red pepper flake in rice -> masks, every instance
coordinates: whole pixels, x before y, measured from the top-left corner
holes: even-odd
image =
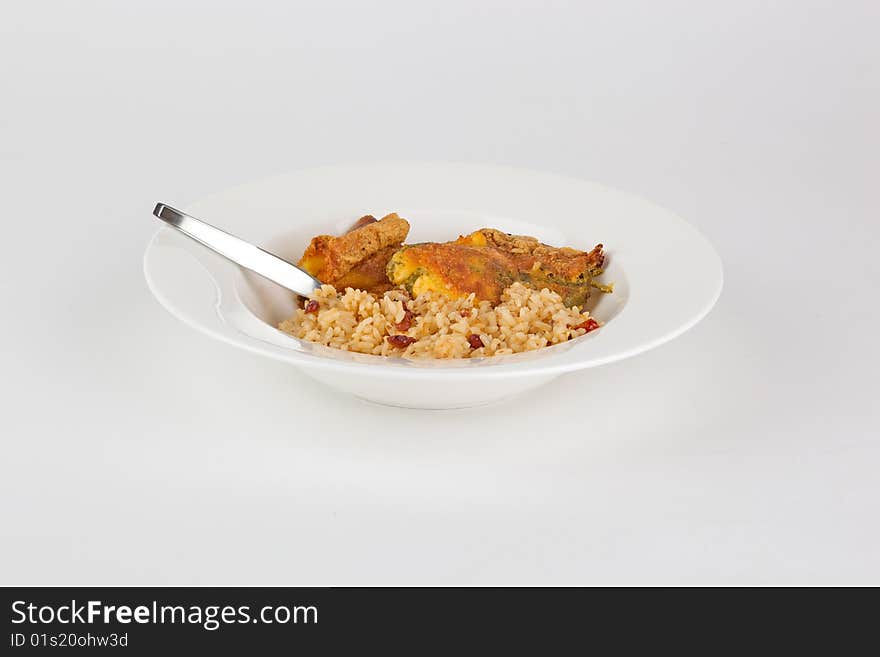
[[[406,331],[410,329],[413,323],[413,314],[410,310],[406,310],[403,319],[399,322],[394,324],[395,328],[399,331]]]
[[[393,347],[401,349],[405,349],[406,348],[418,339],[404,335],[390,335],[386,337],[386,341]]]
[[[472,349],[478,349],[484,347],[481,337],[477,334],[470,334],[467,338],[467,340]]]
[[[306,302],[304,308],[304,312],[311,314],[319,312],[320,305],[318,301],[314,300],[310,300]]]
[[[458,311],[462,318],[463,317],[470,317],[472,313],[470,309],[465,308]]]
[[[584,329],[586,333],[588,333],[600,327],[599,323],[593,318],[588,318],[583,322],[577,325],[570,327],[574,330],[579,329]]]

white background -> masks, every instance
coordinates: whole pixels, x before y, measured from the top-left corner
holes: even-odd
[[[0,584],[273,584],[880,583],[880,445],[878,441],[878,180],[880,144],[880,4],[873,2],[380,2],[3,2],[0,10],[0,187],[2,191],[2,462],[0,466]],[[319,388],[291,368],[212,342],[174,320],[150,297],[141,272],[141,254],[158,223],[149,213],[158,199],[181,206],[230,185],[312,165],[371,159],[459,160],[509,164],[594,179],[653,200],[690,220],[713,241],[725,262],[726,287],[712,315],[685,336],[640,358],[562,378],[527,398],[482,410],[425,413],[377,407]]]

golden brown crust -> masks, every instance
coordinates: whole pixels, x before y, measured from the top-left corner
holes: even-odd
[[[405,285],[414,296],[428,290],[434,290],[450,298],[462,297],[474,292],[477,299],[498,303],[504,289],[512,283],[515,264],[510,255],[496,249],[448,242],[418,244],[406,247],[394,254],[389,262],[389,278],[392,282]]]
[[[569,280],[576,278],[581,272],[597,276],[604,264],[605,255],[602,244],[598,244],[592,251],[585,252],[569,247],[555,247],[542,243],[534,237],[508,234],[496,229],[483,228],[467,236],[460,237],[457,243],[470,244],[478,244],[483,241],[486,245],[517,256],[520,268],[538,263],[542,270]]]
[[[331,283],[336,289],[341,291],[348,287],[365,290],[373,294],[381,294],[393,288],[387,277],[386,270],[388,262],[395,252],[399,250],[400,245],[392,245],[375,253],[354,267],[345,274]]]
[[[547,288],[561,295],[566,306],[583,305],[590,296],[593,276],[600,275],[605,253],[601,244],[588,253],[567,247],[558,248],[544,244],[532,237],[511,235],[495,229],[485,228],[448,243],[427,243],[406,247],[392,256],[389,262],[388,277],[392,282],[405,285],[414,295],[430,289],[452,298],[474,293],[477,298],[497,303],[504,289],[516,280],[534,289]]]
[[[338,237],[322,235],[313,238],[298,265],[323,282],[333,284],[359,265],[381,251],[401,245],[409,231],[409,223],[394,212],[377,221],[369,221],[372,217],[363,217],[350,232]]]

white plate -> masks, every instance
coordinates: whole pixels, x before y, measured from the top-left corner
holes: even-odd
[[[291,364],[324,383],[378,403],[417,408],[455,408],[488,403],[545,384],[561,374],[628,358],[669,341],[697,323],[714,306],[722,286],[721,260],[705,237],[679,217],[650,203],[594,183],[527,170],[473,164],[397,163],[336,166],[305,170],[237,187],[190,205],[185,211],[296,262],[313,235],[342,232],[358,217],[368,213],[378,216],[394,211],[410,221],[412,228],[407,241],[446,241],[484,226],[535,236],[548,243],[588,249],[601,241],[609,255],[604,281],[616,284],[613,295],[595,295],[593,315],[607,324],[599,330],[563,344],[524,354],[472,360],[417,362],[338,351],[298,340],[274,328],[294,311],[293,296],[254,275],[245,272],[168,227],[161,228],[148,245],[144,259],[145,276],[154,295],[174,316],[211,336],[234,345]]]

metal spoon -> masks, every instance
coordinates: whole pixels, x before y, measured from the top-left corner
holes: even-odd
[[[159,202],[152,213],[158,218],[227,259],[285,288],[306,297],[323,283],[293,264],[275,255],[217,228]]]

